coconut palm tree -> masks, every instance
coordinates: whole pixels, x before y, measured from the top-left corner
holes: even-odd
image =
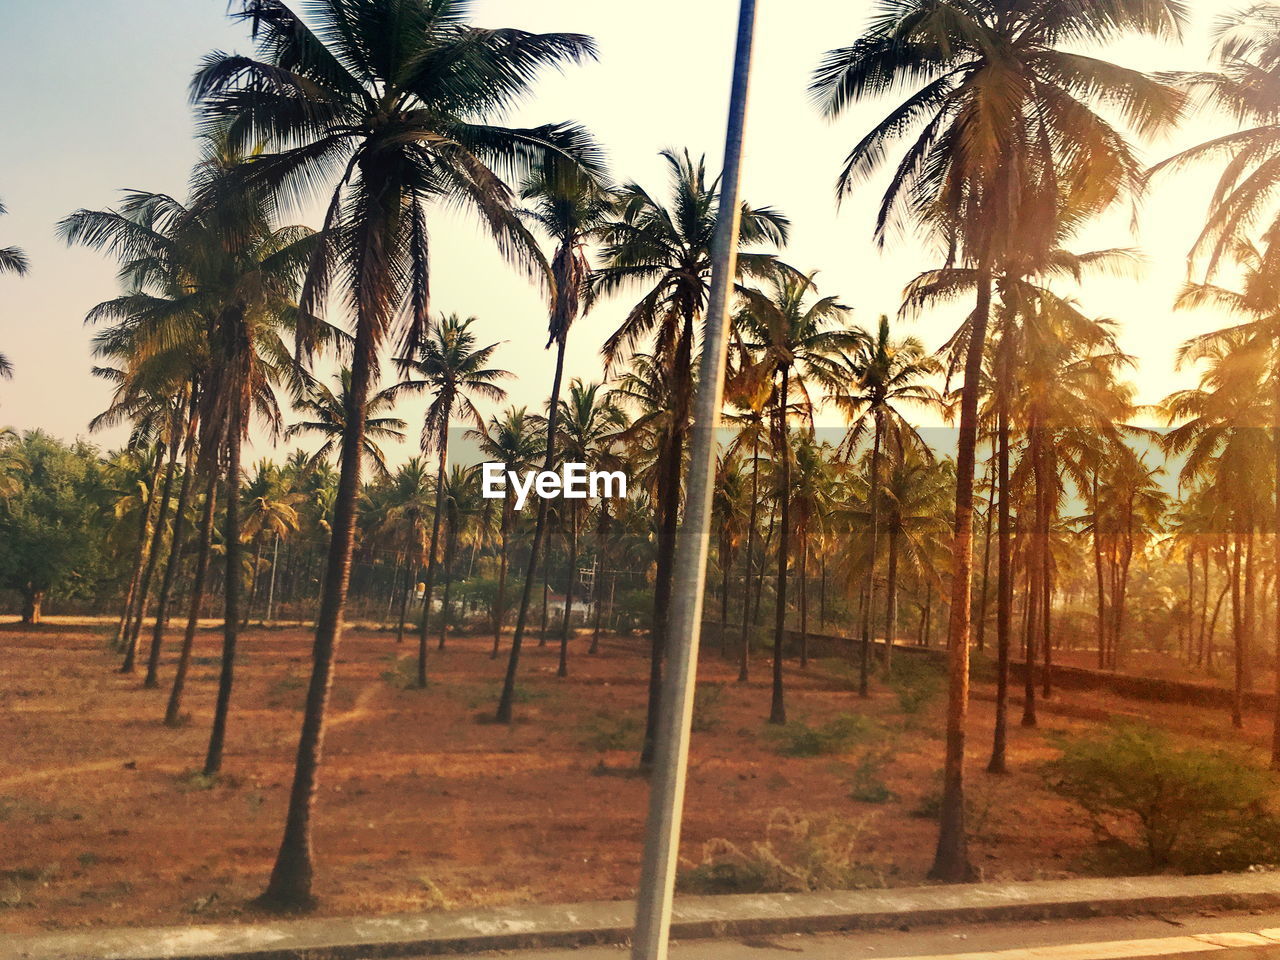
[[[561,437],[559,443],[565,462],[587,464],[589,468],[600,469],[613,466],[611,452],[619,435],[626,427],[626,417],[600,383],[587,384],[576,378],[570,383],[568,396],[561,400],[558,420]],[[567,506],[567,571],[564,614],[562,623],[559,662],[557,677],[568,676],[567,655],[575,584],[577,573],[580,503],[579,499],[569,499]]]
[[[539,448],[546,440],[540,435],[545,426],[538,418],[530,415],[525,407],[510,407],[498,415],[494,415],[482,426],[468,430],[466,438],[476,443],[480,453],[487,461],[503,464],[503,470],[519,472],[530,469],[537,457]],[[491,659],[496,659],[506,615],[505,592],[509,561],[510,540],[515,519],[514,502],[509,490],[503,500],[500,524],[499,575],[493,612],[494,638]]]
[[[782,534],[778,539],[772,704],[769,723],[786,723],[782,668],[791,537],[791,467],[794,452],[788,422],[793,413],[799,413],[811,432],[814,402],[809,390],[816,389],[827,395],[840,387],[840,360],[846,351],[857,349],[864,341],[861,333],[843,327],[850,310],[833,297],[814,298],[814,274],[799,277],[789,268],[777,266],[770,277],[768,291],[742,287],[740,294],[745,306],[738,319],[746,349],[757,357],[755,374],[774,383],[774,462],[778,466],[777,493]]]
[[[922,343],[914,337],[894,339],[888,316],[882,316],[874,336],[864,334],[845,355],[841,383],[831,392],[831,400],[850,424],[841,446],[845,457],[850,457],[871,437],[870,477],[873,487],[878,486],[886,444],[896,458],[911,444],[925,449],[925,443],[907,417],[907,407],[937,408],[942,400],[936,389],[926,382],[941,372],[941,365],[925,351]],[[869,695],[870,652],[875,611],[876,556],[880,537],[879,508],[882,497],[874,492],[869,495],[870,520],[869,535],[870,548],[863,580],[862,643],[859,672],[859,694],[864,697]]]
[[[329,191],[318,244],[302,294],[303,313],[310,313],[332,291],[354,317],[350,428],[343,442],[341,474],[294,781],[282,845],[262,904],[293,909],[312,903],[311,814],[334,658],[349,581],[362,455],[363,410],[377,366],[378,354],[398,314],[407,309],[404,356],[419,347],[429,324],[428,212],[436,200],[468,209],[478,217],[504,255],[534,275],[545,277],[548,269],[532,237],[520,222],[502,173],[520,174],[552,155],[593,165],[595,149],[582,129],[565,123],[521,130],[494,122],[526,94],[539,71],[593,57],[594,47],[586,36],[473,27],[464,0],[323,0],[308,5],[305,18],[281,0],[242,0],[235,16],[254,30],[260,59],[219,53],[208,57],[192,84],[206,117],[232,119],[244,140],[266,139],[277,150],[254,165],[253,178],[289,197],[324,183]],[[305,324],[297,336],[302,355],[309,354],[313,342]]]
[[[719,179],[708,177],[704,157],[696,161],[685,151],[666,150],[661,154],[669,173],[670,198],[665,204],[635,182],[617,189],[618,216],[602,229],[601,267],[590,280],[593,298],[637,287],[644,290],[640,299],[605,343],[604,355],[609,368],[648,342],[654,362],[666,368],[671,416],[667,421],[658,458],[656,502],[658,513],[658,568],[651,633],[651,679],[642,766],[652,762],[668,608],[681,497],[680,478],[693,394],[698,320],[707,303],[711,274],[711,248],[719,211]],[[790,222],[776,210],[743,205],[737,270],[743,276],[760,276],[772,269],[773,257],[750,248],[786,245]]]
[[[305,395],[294,403],[295,409],[304,419],[289,425],[284,432],[284,439],[288,441],[316,435],[323,441],[307,460],[307,469],[330,462],[335,450],[340,449],[346,435],[352,377],[350,368],[342,366],[336,377],[336,391],[318,380],[307,377]],[[363,411],[364,433],[362,444],[364,454],[380,476],[386,476],[389,470],[380,443],[404,441],[408,424],[401,418],[387,415],[393,410],[396,400],[396,390],[392,387],[378,392],[366,399]]]
[[[828,52],[815,74],[811,91],[827,117],[839,117],[859,98],[906,91],[906,98],[853,147],[841,169],[836,192],[842,198],[883,163],[893,141],[911,138],[882,202],[875,232],[880,242],[908,215],[925,225],[980,276],[972,322],[966,327],[960,416],[949,647],[951,654],[947,750],[939,841],[932,876],[954,882],[972,877],[964,825],[963,774],[967,714],[973,498],[980,386],[995,273],[1012,252],[1052,246],[1063,183],[1088,183],[1101,208],[1139,185],[1140,167],[1128,141],[1092,107],[1118,103],[1126,123],[1143,136],[1171,127],[1180,116],[1184,98],[1171,87],[1136,70],[1064,49],[1064,42],[1105,45],[1129,33],[1177,37],[1186,13],[1177,0],[1124,0],[1084,5],[1068,0],[1022,5],[974,4],[948,0],[883,0],[868,32],[854,44]]]
[[[0,274],[11,273],[22,277],[28,272],[30,264],[28,258],[20,248],[13,246],[0,248]],[[10,378],[12,374],[12,364],[4,355],[0,353],[0,378]],[[5,206],[0,201],[0,215],[7,213]]]
[[[613,194],[603,186],[599,177],[562,163],[553,162],[544,165],[522,184],[521,197],[526,203],[524,216],[557,246],[551,262],[555,285],[549,313],[547,348],[556,345],[556,361],[549,401],[544,471],[553,470],[556,456],[555,449],[559,434],[560,397],[568,335],[586,297],[593,268],[585,248],[613,211]],[[510,722],[523,637],[548,518],[549,502],[540,497],[504,682],[497,711],[500,722]],[[544,576],[544,627],[540,644],[545,641],[546,581]]]
[[[419,687],[426,687],[426,649],[437,562],[445,493],[450,424],[455,416],[478,427],[483,423],[483,418],[472,397],[501,402],[507,394],[497,382],[511,377],[510,372],[490,366],[498,343],[478,348],[472,328],[477,320],[452,314],[440,318],[432,327],[414,355],[397,361],[411,377],[395,385],[395,391],[432,393],[433,397],[425,415],[420,441],[423,454],[437,454],[437,465],[432,529],[428,548],[422,623],[420,629],[417,681]]]

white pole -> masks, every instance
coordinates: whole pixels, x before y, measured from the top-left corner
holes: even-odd
[[[739,196],[745,122],[756,11],[756,0],[741,0],[717,228],[712,249],[713,269],[697,397],[695,402],[686,489],[689,495],[677,545],[673,594],[668,623],[668,668],[662,688],[643,862],[632,945],[632,960],[666,960],[683,805],[706,572],[719,420],[723,397],[723,379],[728,343],[728,309],[735,275],[740,219]]]

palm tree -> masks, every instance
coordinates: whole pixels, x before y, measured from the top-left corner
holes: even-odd
[[[24,252],[18,247],[10,246],[0,248],[0,274],[12,273],[22,277],[29,271],[29,261]],[[12,364],[4,355],[0,353],[0,378],[10,378],[12,374]],[[2,202],[0,202],[0,215],[6,214],[7,210]]]
[[[814,275],[798,276],[788,268],[778,266],[769,278],[770,286],[768,293],[747,287],[739,291],[745,306],[740,318],[747,350],[758,355],[757,374],[774,383],[774,462],[779,466],[777,493],[782,534],[778,539],[776,606],[774,637],[773,687],[770,723],[786,723],[782,666],[784,651],[789,555],[792,528],[790,519],[792,444],[787,420],[797,408],[811,431],[814,404],[809,392],[811,385],[828,393],[838,389],[840,369],[839,356],[862,345],[861,333],[833,327],[845,320],[850,310],[832,296],[809,300],[815,290]],[[799,401],[793,408],[792,393]]]
[[[510,372],[489,366],[498,344],[478,348],[472,327],[476,320],[452,314],[443,317],[433,326],[413,357],[398,361],[402,368],[420,379],[406,379],[395,386],[396,391],[422,392],[430,390],[434,395],[425,415],[421,436],[421,448],[424,454],[436,453],[438,457],[432,530],[428,548],[422,623],[420,629],[417,683],[422,689],[427,685],[426,666],[427,638],[439,547],[439,539],[445,493],[450,424],[456,412],[463,420],[478,426],[483,423],[482,415],[474,405],[473,396],[500,402],[507,394],[496,382],[511,377]]]
[[[560,401],[559,428],[561,435],[560,444],[565,462],[586,464],[595,468],[603,467],[618,436],[626,425],[625,416],[600,383],[585,384],[578,378],[570,383],[568,397]],[[579,499],[569,499],[567,512],[568,542],[564,616],[562,622],[558,677],[568,676],[567,654],[577,569],[580,504]]]
[[[491,418],[485,425],[468,431],[465,437],[476,442],[480,453],[489,461],[503,464],[503,470],[519,472],[528,469],[535,462],[540,444],[546,444],[540,433],[541,424],[523,408],[512,407]],[[503,500],[500,527],[499,574],[493,614],[494,638],[491,659],[496,659],[505,622],[505,591],[509,560],[511,529],[515,521],[512,497],[509,490]]]
[[[251,585],[250,596],[241,626],[247,626],[255,606],[259,589],[263,547],[268,537],[274,537],[277,543],[299,529],[299,517],[295,506],[302,498],[301,494],[287,489],[283,472],[267,459],[259,462],[255,475],[244,486],[245,511],[243,526],[244,541],[254,543],[254,553],[250,567]]]
[[[254,164],[253,177],[288,195],[323,182],[332,186],[301,304],[309,314],[337,284],[355,322],[349,430],[343,441],[341,473],[313,656],[313,665],[284,837],[263,904],[275,908],[299,908],[312,903],[311,813],[335,652],[348,588],[362,457],[363,411],[381,347],[402,307],[409,313],[404,355],[415,350],[424,337],[429,321],[428,209],[437,199],[475,212],[505,256],[538,276],[546,276],[546,264],[516,214],[513,195],[499,175],[504,171],[518,173],[552,155],[594,164],[594,148],[580,127],[564,124],[517,130],[492,123],[527,93],[538,71],[594,56],[593,44],[586,36],[475,28],[468,23],[469,5],[459,0],[322,0],[308,5],[306,19],[281,0],[243,0],[236,17],[251,24],[262,60],[216,53],[208,58],[192,84],[208,118],[231,118],[244,140],[265,139],[279,150]],[[306,324],[297,335],[302,354],[309,354],[312,343]]]
[[[875,608],[876,558],[880,535],[879,517],[881,464],[887,437],[891,440],[892,451],[899,460],[909,443],[924,449],[925,444],[907,418],[904,408],[910,405],[928,408],[940,405],[940,394],[925,381],[942,371],[939,363],[927,354],[921,342],[912,336],[895,341],[888,317],[882,315],[875,336],[865,335],[845,355],[843,384],[834,390],[831,398],[850,424],[841,447],[848,458],[871,436],[870,476],[873,489],[868,495],[870,548],[863,580],[862,639],[858,691],[863,698],[869,696],[869,668]]]
[[[343,367],[338,371],[336,392],[317,380],[307,377],[305,395],[294,403],[295,409],[304,419],[287,426],[283,437],[287,441],[313,435],[320,437],[323,443],[310,455],[307,464],[308,470],[330,461],[335,450],[340,448],[346,434],[352,378],[351,368]],[[365,400],[363,411],[364,433],[362,440],[363,453],[379,475],[387,476],[388,470],[381,443],[404,441],[407,424],[403,419],[387,415],[393,410],[396,398],[395,387],[377,392]]]
[[[694,359],[697,347],[696,322],[707,304],[711,272],[711,248],[719,210],[719,179],[708,179],[704,158],[695,161],[687,152],[663,151],[670,178],[670,201],[664,204],[634,182],[617,189],[619,215],[601,230],[603,267],[590,279],[593,298],[640,286],[645,292],[605,343],[604,354],[609,368],[648,339],[655,364],[665,367],[671,414],[665,426],[657,463],[658,567],[651,632],[651,664],[649,702],[641,765],[652,762],[668,608],[681,497],[680,478],[694,386]],[[790,222],[776,210],[742,205],[740,242],[744,248],[785,245]],[[739,274],[758,277],[773,267],[772,256],[744,251],[737,256]]]
[[[522,186],[521,196],[528,206],[522,213],[557,245],[551,264],[555,282],[554,295],[550,305],[547,349],[556,344],[556,361],[548,407],[548,421],[543,469],[548,472],[554,468],[564,362],[569,332],[580,312],[583,299],[589,295],[588,285],[593,269],[584,247],[613,211],[613,198],[596,176],[561,163],[549,163],[538,169]],[[500,723],[511,720],[520,653],[548,517],[549,502],[540,498],[505,677],[497,712]],[[545,641],[545,621],[540,644]],[[544,622],[546,611],[544,578]]]
[[[995,274],[1012,252],[1050,247],[1056,229],[1062,184],[1089,183],[1100,208],[1138,185],[1139,164],[1126,140],[1089,105],[1118,102],[1128,124],[1143,136],[1172,126],[1180,115],[1184,98],[1168,86],[1135,70],[1062,49],[1064,41],[1105,45],[1128,33],[1177,37],[1186,12],[1177,0],[1124,0],[1084,5],[1068,0],[1052,0],[1030,5],[974,4],[950,0],[884,0],[868,32],[854,44],[826,54],[810,88],[827,116],[837,117],[860,97],[908,90],[908,97],[850,151],[836,189],[841,197],[882,164],[892,141],[913,135],[881,204],[875,232],[881,242],[906,211],[931,228],[957,257],[977,269],[979,280],[974,312],[966,330],[959,426],[952,596],[948,639],[951,658],[946,759],[939,842],[931,876],[956,882],[973,876],[965,834],[963,789],[972,567],[972,526],[979,392]]]

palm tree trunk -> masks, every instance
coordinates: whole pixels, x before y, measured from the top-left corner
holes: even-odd
[[[740,658],[738,682],[744,683],[749,680],[750,639],[749,633],[752,586],[754,579],[754,561],[756,550],[756,537],[758,522],[759,484],[759,438],[758,431],[753,435],[752,458],[752,494],[749,509],[747,541],[744,562],[744,587],[740,644]]]
[[[1042,461],[1043,429],[1034,414],[1028,429],[1029,452],[1033,477],[1033,513],[1028,548],[1027,579],[1028,612],[1024,635],[1024,700],[1021,724],[1024,728],[1037,726],[1035,669],[1037,658],[1037,636],[1042,624],[1044,594],[1042,588],[1043,571],[1046,564],[1045,545],[1041,535],[1041,508],[1043,481],[1041,474]]]
[[[250,575],[250,594],[241,625],[242,629],[247,629],[257,602],[261,578],[260,571],[261,558],[265,539],[265,531],[260,530],[254,537],[254,552]]]
[[[408,605],[415,574],[420,565],[420,557],[415,559],[412,551],[417,532],[417,522],[415,518],[411,522],[409,532],[406,537],[405,554],[405,568],[403,582],[403,586],[399,608],[396,642],[402,644],[407,620]]]
[[[177,504],[170,551],[157,600],[155,620],[148,656],[148,664],[144,684],[145,688],[156,688],[158,684],[158,667],[167,623],[169,604],[176,572],[183,559],[185,540],[185,525],[195,473],[195,467],[193,458],[195,431],[194,411],[195,403],[193,394],[187,432],[184,473]]]
[[[426,664],[428,635],[442,516],[447,459],[448,437],[447,426],[451,412],[447,407],[442,418],[446,426],[443,435],[438,438],[439,454],[431,538],[429,542],[422,616],[420,627],[416,683],[419,688],[425,688],[427,684]]]
[[[325,715],[332,684],[334,661],[343,626],[343,614],[349,586],[357,509],[359,500],[367,399],[376,358],[366,318],[358,318],[346,421],[332,531],[313,649],[313,666],[307,693],[284,834],[267,889],[259,903],[278,909],[304,909],[314,904],[311,892],[312,877],[311,818],[325,730]]]
[[[215,517],[219,474],[215,457],[210,467],[205,492],[205,500],[201,522],[196,562],[189,599],[187,623],[164,720],[166,725],[175,726],[179,723],[181,704],[192,651],[204,596],[204,590],[209,566]],[[188,469],[195,470],[194,465],[189,463]]]
[[[780,527],[777,552],[777,574],[773,668],[772,699],[769,724],[786,724],[786,713],[784,699],[783,672],[790,531],[790,454],[786,416],[789,394],[789,369],[784,366],[781,371],[781,381],[777,403],[776,450],[780,468],[779,498],[780,506]]]
[[[512,719],[516,680],[521,649],[546,526],[549,502],[544,498],[539,498],[539,505],[521,597],[506,673],[496,715],[498,722],[510,723]],[[566,338],[562,336],[557,339],[557,358],[549,406],[544,471],[551,471],[554,465],[555,450],[559,413],[559,400],[564,367]]]
[[[726,654],[729,610],[729,589],[732,561],[728,544],[729,537],[727,533],[721,534],[718,559],[721,570],[720,607],[721,616],[718,631],[720,654],[723,659]]]
[[[1007,772],[1007,739],[1011,641],[1011,619],[1013,604],[1013,562],[1011,514],[1009,401],[1011,390],[1008,382],[1011,371],[1009,364],[1010,346],[1007,333],[1002,339],[999,362],[997,408],[997,473],[995,480],[999,489],[997,525],[997,586],[996,609],[997,657],[997,685],[992,754],[986,770],[991,773],[1002,774]]]
[[[150,475],[145,500],[139,503],[139,525],[134,563],[124,604],[112,644],[113,649],[119,651],[123,650],[126,636],[131,629],[137,597],[137,591],[146,557],[146,549],[149,539],[148,534],[154,509],[159,505],[156,494],[163,462],[158,452]]]
[[[1244,691],[1249,693],[1253,688],[1253,669],[1252,658],[1254,643],[1257,608],[1256,595],[1255,544],[1254,521],[1250,511],[1245,539],[1244,584],[1244,594],[1242,683]]]
[[[546,647],[548,641],[549,625],[550,564],[552,551],[548,543],[548,548],[542,553],[541,565],[542,600],[540,614],[541,620],[540,624],[538,648]]]
[[[1232,703],[1232,724],[1237,728],[1243,728],[1244,658],[1244,645],[1245,641],[1241,597],[1242,546],[1240,533],[1236,532],[1233,538],[1231,581],[1232,609],[1232,624],[1234,647],[1234,683]]]
[[[452,567],[454,557],[456,532],[453,519],[446,518],[445,527],[445,543],[442,570],[444,579],[441,614],[439,624],[439,631],[438,650],[445,649],[446,632],[448,624],[451,586],[453,582]]]
[[[139,585],[136,607],[136,614],[127,636],[125,657],[120,673],[132,673],[134,669],[141,628],[146,615],[151,585],[164,544],[166,524],[176,471],[177,457],[182,434],[181,408],[175,411],[170,427],[167,462],[164,479],[162,483],[159,504],[151,537],[147,560]]]
[[[877,549],[879,536],[879,483],[882,437],[882,418],[878,406],[874,413],[874,433],[869,490],[870,544],[864,590],[866,601],[862,611],[862,640],[859,679],[859,695],[863,698],[869,697],[869,679],[871,648],[875,601],[875,573]]]
[[[493,614],[494,630],[494,641],[490,656],[491,659],[496,659],[499,651],[501,634],[505,623],[505,593],[509,562],[509,527],[512,522],[508,505],[504,500],[500,534],[501,540],[498,583]]]
[[[990,486],[986,516],[984,545],[982,567],[982,583],[979,596],[978,613],[976,618],[977,628],[976,646],[979,651],[985,651],[985,642],[990,576],[990,562],[994,528],[994,508],[996,492],[995,479],[996,466],[993,461],[988,474]]]
[[[1101,541],[1101,513],[1099,481],[1099,469],[1095,467],[1092,478],[1093,520],[1092,542],[1093,550],[1096,586],[1097,620],[1096,628],[1097,658],[1098,669],[1106,669],[1106,628],[1107,620],[1106,597]]]
[[[224,635],[214,719],[203,772],[207,777],[217,774],[221,767],[230,699],[234,680],[234,668],[240,621],[240,594],[243,574],[241,556],[240,501],[240,472],[244,414],[243,401],[237,388],[229,417],[227,474],[225,480],[225,533]]]
[[[807,669],[808,665],[808,547],[807,533],[802,536],[802,542],[800,554],[800,594],[799,603],[800,625],[800,664],[802,669]]]
[[[1272,539],[1274,571],[1280,572],[1280,368],[1273,372],[1272,438],[1274,467],[1273,480],[1273,491],[1274,505]],[[1275,711],[1273,717],[1271,768],[1280,771],[1280,576],[1275,585],[1275,600],[1273,629],[1275,657],[1274,674]]]
[[[958,436],[951,598],[948,633],[949,676],[943,794],[940,812],[940,830],[935,859],[928,876],[934,879],[953,882],[971,881],[975,872],[969,860],[965,819],[964,773],[969,691],[969,648],[971,607],[973,494],[982,370],[992,298],[993,272],[990,257],[985,254],[979,266],[978,292],[967,351]]]
[[[570,504],[568,556],[568,572],[565,593],[565,609],[561,629],[559,660],[557,676],[562,678],[568,676],[567,659],[568,644],[572,620],[572,610],[574,595],[574,582],[576,577],[578,522],[578,504],[576,500]]]
[[[889,534],[889,551],[888,562],[885,627],[884,666],[886,671],[892,668],[892,656],[894,639],[896,634],[898,611],[898,602],[897,589],[899,537],[896,531],[891,530]]]

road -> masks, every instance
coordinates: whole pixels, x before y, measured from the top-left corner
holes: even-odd
[[[671,960],[891,960],[1126,960],[1188,956],[1217,960],[1257,960],[1280,957],[1280,914],[1260,913],[1095,919],[1091,920],[954,926],[810,936],[802,935],[763,936],[673,944]],[[506,957],[515,960],[625,960],[630,954],[622,945],[571,949],[487,953],[480,956]]]

